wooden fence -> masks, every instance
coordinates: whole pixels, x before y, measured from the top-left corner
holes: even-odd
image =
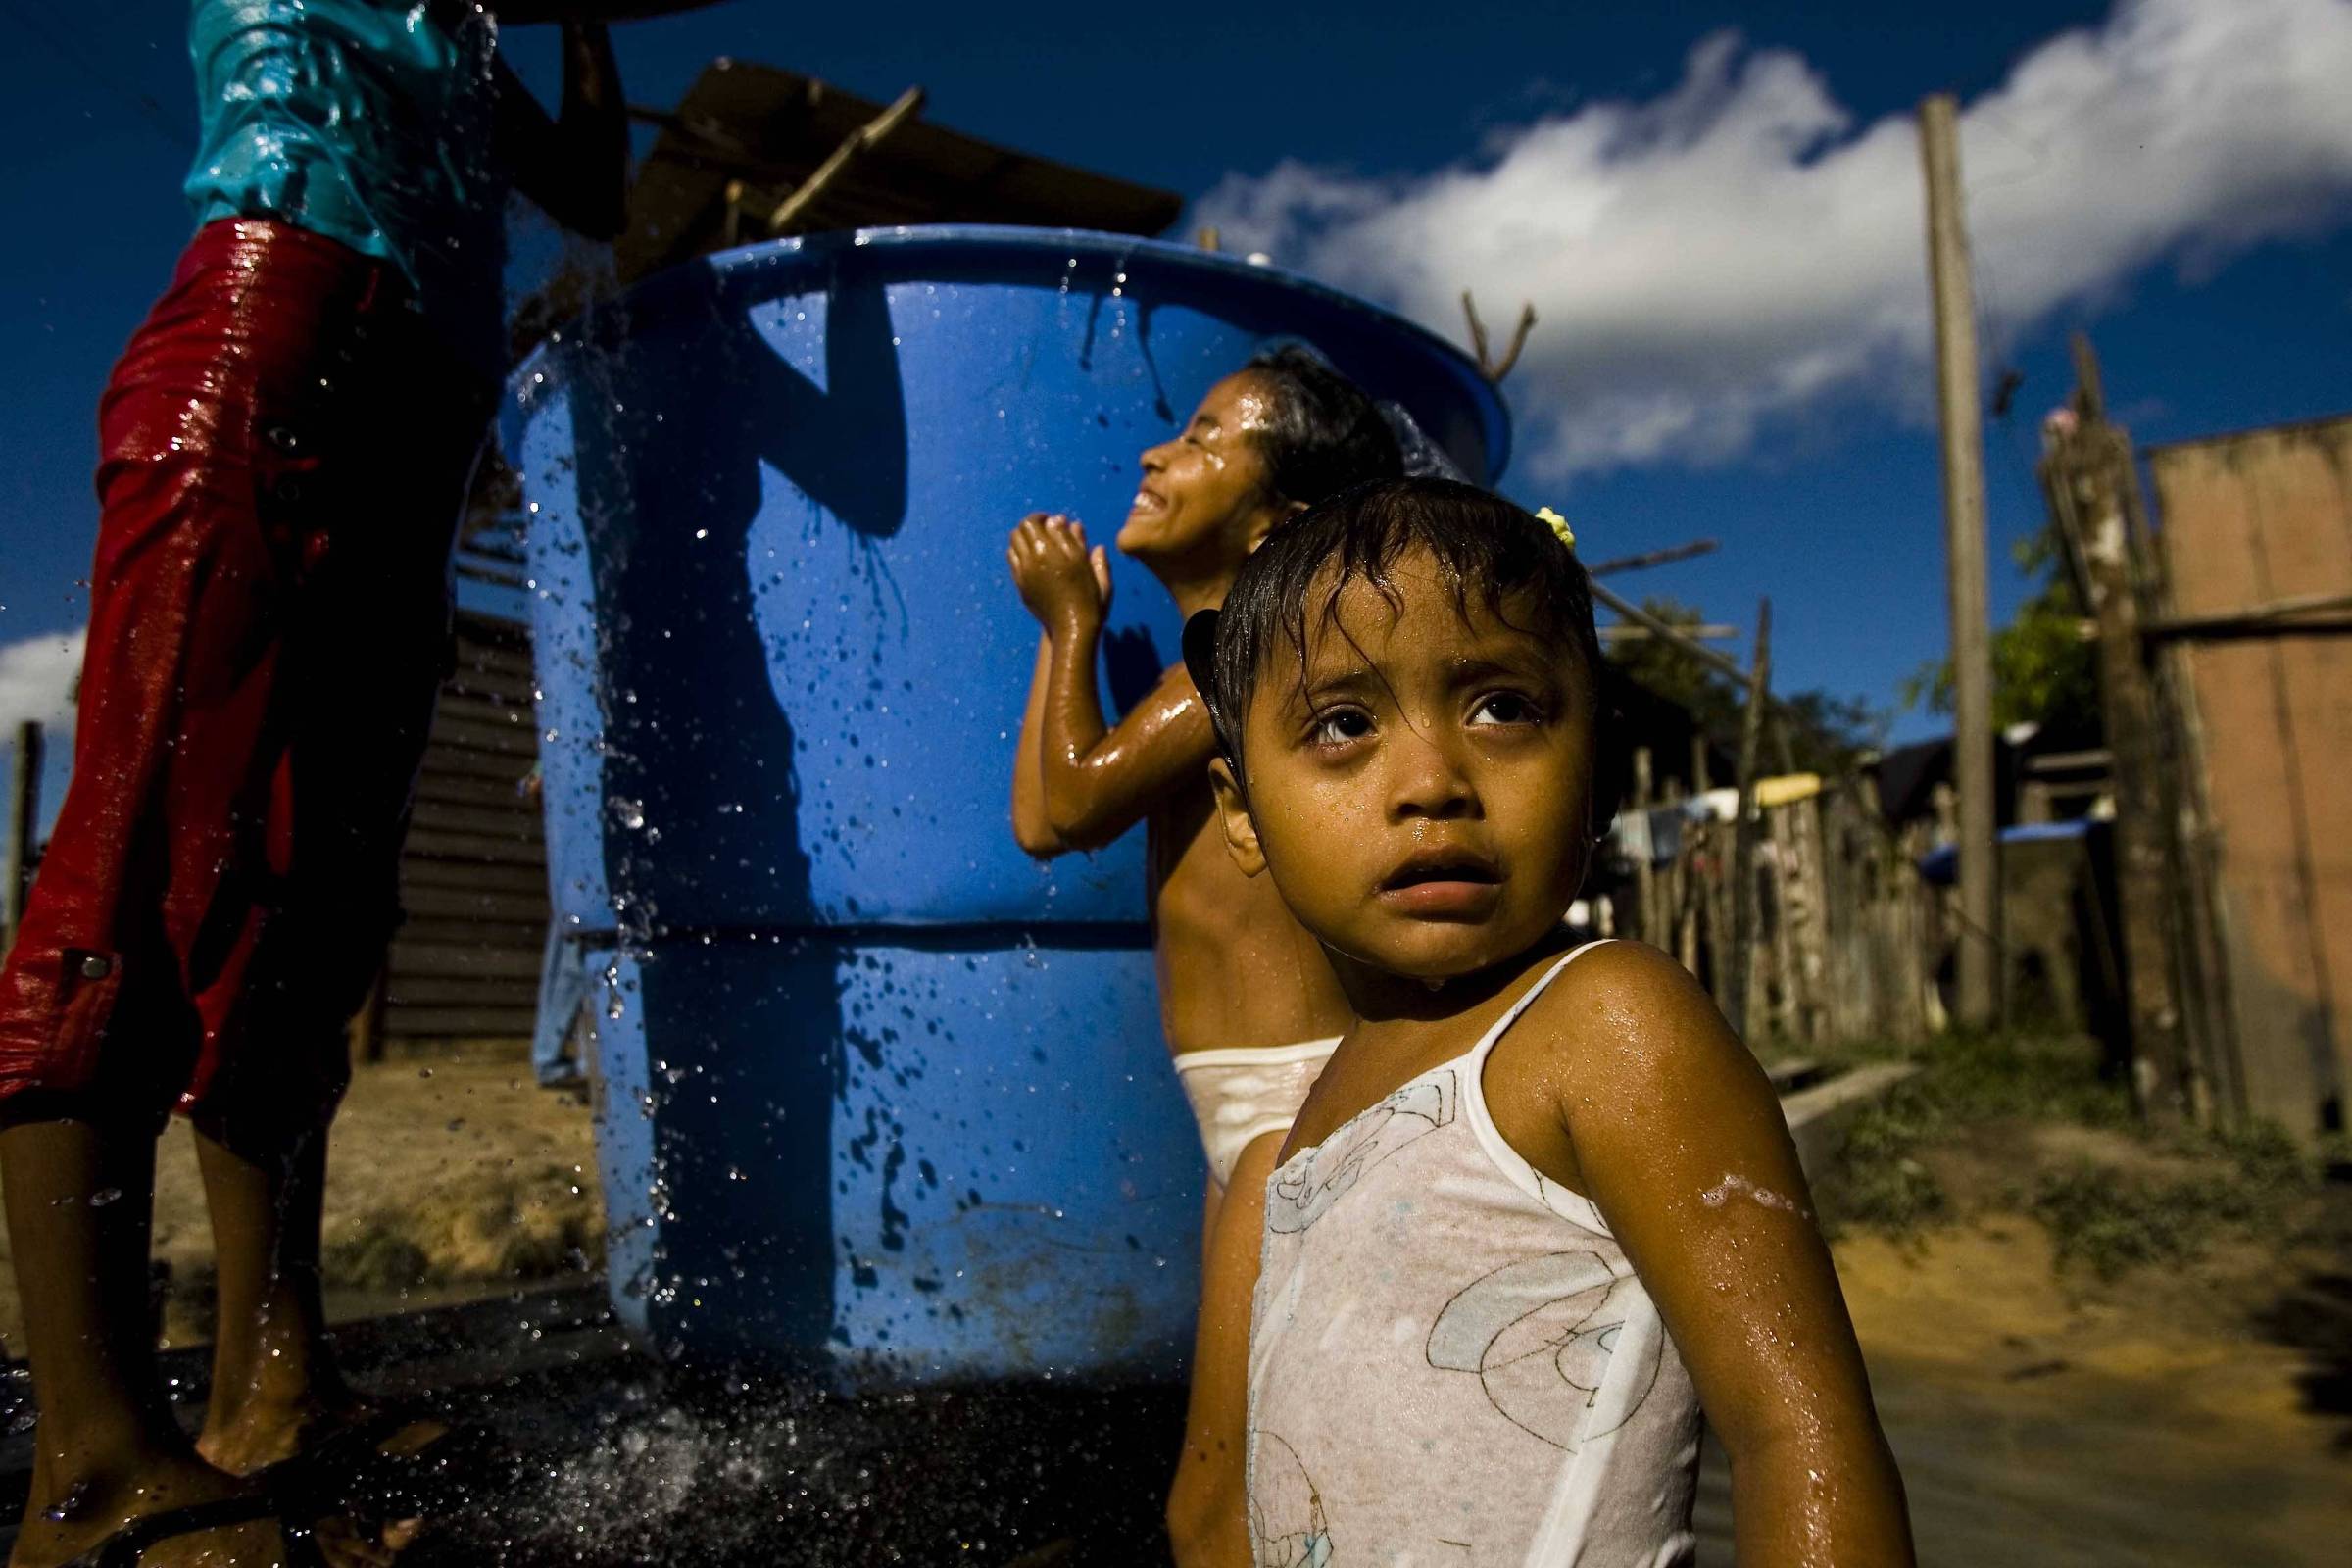
[[[1659,842],[1652,865],[1636,865],[1615,916],[1615,930],[1667,950],[1713,990],[1728,1016],[1744,1017],[1750,1042],[1811,1047],[1865,1039],[1915,1040],[1941,1026],[1942,1008],[1936,990],[1937,957],[1948,944],[1949,917],[1943,893],[1922,881],[1915,862],[1931,846],[1933,823],[1892,832],[1882,822],[1869,779],[1854,777],[1820,783],[1811,779],[1760,780],[1752,824],[1750,957],[1744,966],[1729,961],[1737,923],[1736,830],[1718,811],[1697,819],[1684,812],[1678,787],[1656,804],[1638,795],[1631,808],[1676,818],[1670,847],[1646,832],[1636,836],[1637,852]],[[1743,966],[1746,996],[1730,996]]]
[[[530,647],[525,629],[508,621],[461,612],[457,622],[456,668],[444,688],[418,784],[414,820],[401,867],[401,898],[409,917],[390,947],[378,993],[360,1030],[368,1054],[436,1042],[525,1039],[531,1034],[550,904],[540,808],[520,788],[537,760]]]

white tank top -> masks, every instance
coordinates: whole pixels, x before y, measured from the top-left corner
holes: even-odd
[[[1693,1389],[1650,1298],[1593,1205],[1533,1170],[1494,1127],[1480,1084],[1494,1042],[1590,944],[1560,958],[1467,1054],[1420,1075],[1286,1163],[1271,1177],[1250,1342],[1248,1483],[1254,1560],[1262,1568],[1627,1565],[1688,1563],[1701,1418]]]

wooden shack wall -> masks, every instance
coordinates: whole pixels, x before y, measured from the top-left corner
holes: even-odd
[[[531,1033],[550,903],[540,809],[519,788],[537,758],[530,647],[524,628],[492,617],[461,612],[457,625],[455,669],[445,684],[418,781],[415,816],[401,866],[402,901],[409,917],[388,950],[375,1039],[393,1047],[451,1040],[522,1040]]]
[[[2288,632],[2193,644],[2184,653],[2193,765],[2203,773],[2235,1056],[2234,1108],[2310,1134],[2341,1118],[2344,1088],[2352,1079],[2352,1032],[2343,1012],[2352,993],[2352,639]],[[2171,609],[2181,616],[2226,612],[2307,595],[2352,592],[2352,418],[2171,446],[2150,454]]]

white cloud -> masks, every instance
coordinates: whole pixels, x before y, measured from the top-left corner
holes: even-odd
[[[40,722],[47,728],[46,745],[52,756],[58,755],[70,739],[74,720],[74,695],[87,631],[76,629],[38,635],[0,646],[0,749],[13,748],[17,726],[27,719]]]
[[[1511,382],[1525,466],[1541,479],[1636,463],[1723,460],[1747,450],[1764,420],[1859,394],[1925,408],[1929,331],[1921,173],[1913,120],[1895,115],[1859,128],[1802,58],[1721,34],[1699,43],[1676,88],[1654,100],[1594,102],[1495,138],[1483,160],[1423,176],[1377,178],[1285,163],[1261,176],[1229,175],[1199,207],[1234,243],[1388,304],[1458,341],[1461,289],[1473,288],[1492,325],[1531,300],[1543,318]],[[2103,26],[2056,35],[2020,61],[2000,87],[1963,108],[1962,161],[1981,300],[2013,332],[2064,306],[2095,306],[2151,264],[2169,261],[2193,278],[2261,241],[2333,227],[2352,213],[2352,0],[2122,0]]]

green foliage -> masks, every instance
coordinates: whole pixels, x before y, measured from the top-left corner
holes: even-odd
[[[1823,1205],[1831,1220],[1907,1236],[1957,1213],[1924,1155],[1970,1128],[1999,1121],[2053,1123],[2135,1133],[2139,1126],[2124,1087],[2099,1079],[2091,1052],[2075,1043],[1986,1035],[1950,1037],[1927,1047],[1921,1072],[1858,1117]],[[2046,1227],[2061,1270],[2084,1269],[2109,1282],[2139,1266],[2190,1262],[2220,1228],[2276,1229],[2292,1200],[2315,1190],[2320,1164],[2275,1123],[2225,1132],[2194,1132],[2147,1142],[2150,1154],[2169,1155],[2178,1167],[2149,1169],[2078,1157],[2044,1170],[2024,1169],[1993,1204],[2023,1211]]]
[[[433,1260],[421,1246],[381,1217],[373,1217],[354,1234],[327,1246],[322,1261],[324,1277],[336,1285],[386,1292],[405,1290],[425,1283],[433,1274]]]
[[[2064,565],[2053,528],[2018,543],[2012,554],[2019,570],[2040,583],[2009,622],[1992,633],[1993,720],[2000,727],[2030,721],[2054,734],[2090,740],[2101,733],[2095,645],[2082,636],[2081,627],[2085,613]],[[1950,714],[1953,700],[1951,663],[1946,660],[1929,662],[1900,684],[1899,694],[1904,707],[1925,706],[1932,713]]]
[[[1894,1098],[1862,1113],[1850,1132],[1834,1192],[1826,1196],[1825,1206],[1838,1222],[1858,1224],[1889,1232],[1908,1233],[1946,1215],[1950,1200],[1932,1172],[1913,1155],[1929,1127],[1920,1114],[1924,1102],[1904,1096],[1899,1088]]]
[[[2084,1266],[2109,1283],[2137,1266],[2194,1260],[2217,1226],[2256,1224],[2274,1215],[2282,1191],[2230,1169],[2175,1179],[2155,1179],[2082,1160],[2044,1174],[2027,1207],[2051,1235],[2059,1267]]]
[[[1617,670],[1644,689],[1689,710],[1708,735],[1726,743],[1739,734],[1746,696],[1738,685],[1683,648],[1654,637],[1620,643],[1609,656]],[[1864,701],[1814,690],[1774,696],[1788,724],[1791,758],[1799,770],[1833,773],[1849,768],[1860,752],[1882,743],[1891,718]],[[1672,626],[1689,627],[1703,624],[1701,612],[1670,598],[1643,599],[1642,608]]]

